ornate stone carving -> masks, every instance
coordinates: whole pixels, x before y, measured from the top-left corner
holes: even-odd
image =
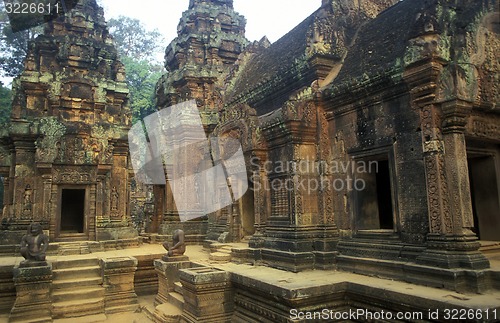
[[[27,266],[33,264],[38,266],[42,265],[46,265],[45,261],[47,248],[48,248],[49,240],[47,236],[43,233],[42,226],[36,222],[29,225],[27,232],[27,234],[22,237],[20,248],[20,253],[26,259],[21,264],[21,266]]]
[[[23,198],[22,218],[25,219],[30,219],[32,218],[33,198],[33,191],[30,186],[31,185],[27,185],[24,191]]]
[[[183,256],[186,250],[185,237],[184,231],[180,229],[176,229],[173,233],[172,238],[172,243],[165,242],[163,243],[163,247],[168,251],[167,254],[168,257],[174,257]]]
[[[60,184],[89,184],[95,181],[95,172],[83,172],[76,170],[54,170],[53,182]]]

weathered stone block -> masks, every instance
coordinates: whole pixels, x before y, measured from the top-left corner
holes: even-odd
[[[181,270],[179,275],[183,288],[183,294],[185,302],[183,315],[180,322],[230,322],[234,306],[230,278],[230,273],[218,269],[206,267],[197,267],[195,268],[185,269]]]
[[[101,269],[103,274],[103,284],[106,290],[105,293],[105,309],[106,313],[112,313],[137,310],[138,306],[137,294],[135,293],[134,282],[134,276],[137,268],[138,260],[132,257],[115,257],[111,258],[105,258],[100,260]]]
[[[168,293],[174,291],[174,283],[180,281],[179,274],[180,269],[190,268],[192,265],[192,263],[188,261],[172,261],[168,262],[160,259],[155,259],[154,264],[155,270],[158,276],[158,291],[157,295],[155,299],[155,305],[166,303],[168,302]],[[187,258],[185,255],[180,257],[169,257],[169,260],[173,260],[175,258]]]
[[[26,266],[22,267],[18,266],[14,268],[14,281],[16,288],[16,300],[14,306],[11,311],[9,322],[20,322],[24,321],[37,322],[52,322],[51,306],[52,308],[50,293],[52,282],[52,270],[51,266],[46,264],[42,266]]]

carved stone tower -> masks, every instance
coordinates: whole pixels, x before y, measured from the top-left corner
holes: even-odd
[[[160,109],[188,100],[195,99],[201,111],[204,124],[210,129],[217,123],[217,111],[221,104],[221,96],[220,89],[229,70],[248,43],[244,35],[246,22],[244,17],[233,11],[233,0],[191,0],[188,10],[184,12],[178,26],[178,36],[168,46],[165,53],[165,65],[167,72],[158,83],[157,94],[157,104]]]
[[[184,12],[178,26],[178,36],[167,46],[165,54],[165,65],[167,73],[159,80],[156,91],[156,97],[158,109],[163,109],[173,105],[190,100],[195,100],[200,112],[201,121],[207,135],[212,132],[218,121],[218,112],[222,107],[223,103],[224,81],[240,54],[245,48],[249,42],[244,36],[246,23],[245,18],[234,11],[232,0],[191,0],[188,10]],[[155,195],[156,201],[154,223],[151,227],[151,231],[167,234],[181,225],[172,196],[172,188],[167,178],[167,185],[155,187]],[[206,221],[191,221],[182,225],[188,239],[202,239],[202,234],[206,229]],[[181,165],[177,162],[175,166],[191,170],[199,168],[202,161],[194,157]],[[173,165],[166,165],[167,175],[172,169]],[[199,213],[200,217],[206,215]],[[209,145],[207,140],[207,151]]]
[[[42,223],[49,232],[51,241],[104,240],[135,237],[137,233],[130,227],[128,204],[129,197],[127,133],[130,127],[131,114],[128,105],[128,91],[125,81],[124,67],[117,57],[117,52],[107,29],[102,10],[94,0],[81,0],[75,9],[63,16],[47,24],[44,34],[31,43],[25,62],[25,71],[15,79],[10,130],[4,137],[10,146],[3,151],[1,161],[5,188],[4,209],[2,222],[4,241],[18,242],[17,235],[23,233],[27,224],[34,220]]]

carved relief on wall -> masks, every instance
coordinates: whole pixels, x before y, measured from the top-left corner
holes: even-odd
[[[472,66],[474,66],[478,68],[480,90],[478,94],[477,101],[492,103],[500,102],[500,57],[498,53],[500,50],[500,40],[498,28],[499,20],[498,12],[490,13],[482,17],[477,26],[474,26],[471,31],[467,32],[466,37],[466,52]]]
[[[310,57],[316,54],[327,55],[331,55],[340,58],[344,55],[346,50],[343,30],[331,15],[326,14],[316,16],[312,25],[309,29],[306,36],[307,38],[307,44],[306,55]]]
[[[492,116],[474,116],[470,117],[466,126],[466,134],[470,136],[489,139],[494,140],[498,140],[500,137],[500,117]]]
[[[233,107],[224,109],[220,114],[219,124],[214,131],[214,135],[218,136],[218,135],[229,132],[232,130],[236,130],[240,133],[237,137],[240,141],[243,151],[246,152],[255,149],[265,149],[265,144],[261,129],[259,124],[259,120],[254,109],[244,103]]]
[[[32,217],[33,203],[33,191],[30,186],[29,183],[24,190],[22,206],[22,219],[31,219]]]
[[[49,163],[60,162],[61,157],[61,141],[66,131],[66,127],[55,119],[56,118],[43,118],[40,120],[39,131],[43,135],[38,138],[35,143],[36,150],[35,157],[36,162]]]
[[[53,171],[53,183],[62,184],[88,184],[92,183],[96,181],[96,177],[97,171],[96,169],[78,170],[74,169],[64,169],[55,168]]]
[[[118,213],[119,207],[119,194],[116,188],[116,186],[113,186],[110,196],[110,210],[112,215],[116,215]]]

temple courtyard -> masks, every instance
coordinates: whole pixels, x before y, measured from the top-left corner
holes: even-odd
[[[369,276],[336,270],[312,270],[295,273],[281,270],[257,264],[243,263],[238,258],[230,260],[231,250],[237,251],[246,247],[246,243],[229,243],[212,246],[211,250],[200,245],[188,245],[185,255],[197,266],[210,269],[215,269],[229,273],[231,283],[241,286],[246,285],[266,293],[270,300],[274,297],[294,299],[299,304],[301,299],[326,298],[319,302],[322,306],[309,306],[309,312],[303,309],[294,311],[293,302],[286,308],[275,309],[275,311],[289,311],[290,321],[309,322],[307,315],[317,314],[320,319],[315,321],[327,321],[331,318],[335,321],[364,321],[372,316],[402,313],[413,317],[399,320],[394,317],[387,321],[448,321],[442,317],[446,310],[461,309],[489,309],[491,315],[495,309],[500,312],[500,290],[491,290],[481,294],[473,293],[459,293],[440,288],[429,287],[373,276]],[[127,302],[130,306],[127,312],[115,313],[111,312],[93,313],[84,316],[54,319],[56,323],[125,322],[168,322],[168,318],[177,319],[181,317],[185,301],[182,289],[175,286],[167,297],[169,301],[157,306],[158,288],[158,277],[150,268],[135,271],[135,280],[129,281],[131,289],[146,281],[153,282],[148,290],[142,289],[138,295],[132,295]],[[127,259],[131,257],[152,262],[156,259],[160,260],[166,251],[161,244],[150,244],[146,243],[136,247],[75,255],[58,255],[49,253],[47,260],[53,267],[57,277],[57,268],[65,268],[64,264],[81,264],[82,268],[90,269],[85,261],[98,262],[102,259]],[[74,271],[66,280],[73,281],[72,292],[66,294],[65,307],[87,307],[85,297],[95,302],[94,296],[85,293],[86,289],[81,284],[90,276],[85,272]],[[485,243],[483,247],[491,265],[491,270],[500,273],[500,243]],[[0,260],[0,272],[10,271],[25,258],[19,256],[2,256]],[[334,316],[348,313],[354,309],[360,310],[359,317],[353,320]],[[441,319],[429,319],[430,311],[441,310]],[[0,322],[9,322],[9,313],[0,314]],[[96,286],[104,291],[103,277],[100,277]],[[237,313],[241,308],[234,312],[231,321],[240,322]],[[230,297],[225,299],[233,301],[238,291],[233,289]],[[493,322],[497,320],[483,318],[482,322]],[[104,305],[105,295],[101,293],[101,301]],[[3,279],[0,286],[4,286],[8,283]],[[0,294],[2,300],[6,300],[6,295]],[[58,292],[54,286],[53,295]],[[230,308],[235,309],[234,304],[230,304]]]

